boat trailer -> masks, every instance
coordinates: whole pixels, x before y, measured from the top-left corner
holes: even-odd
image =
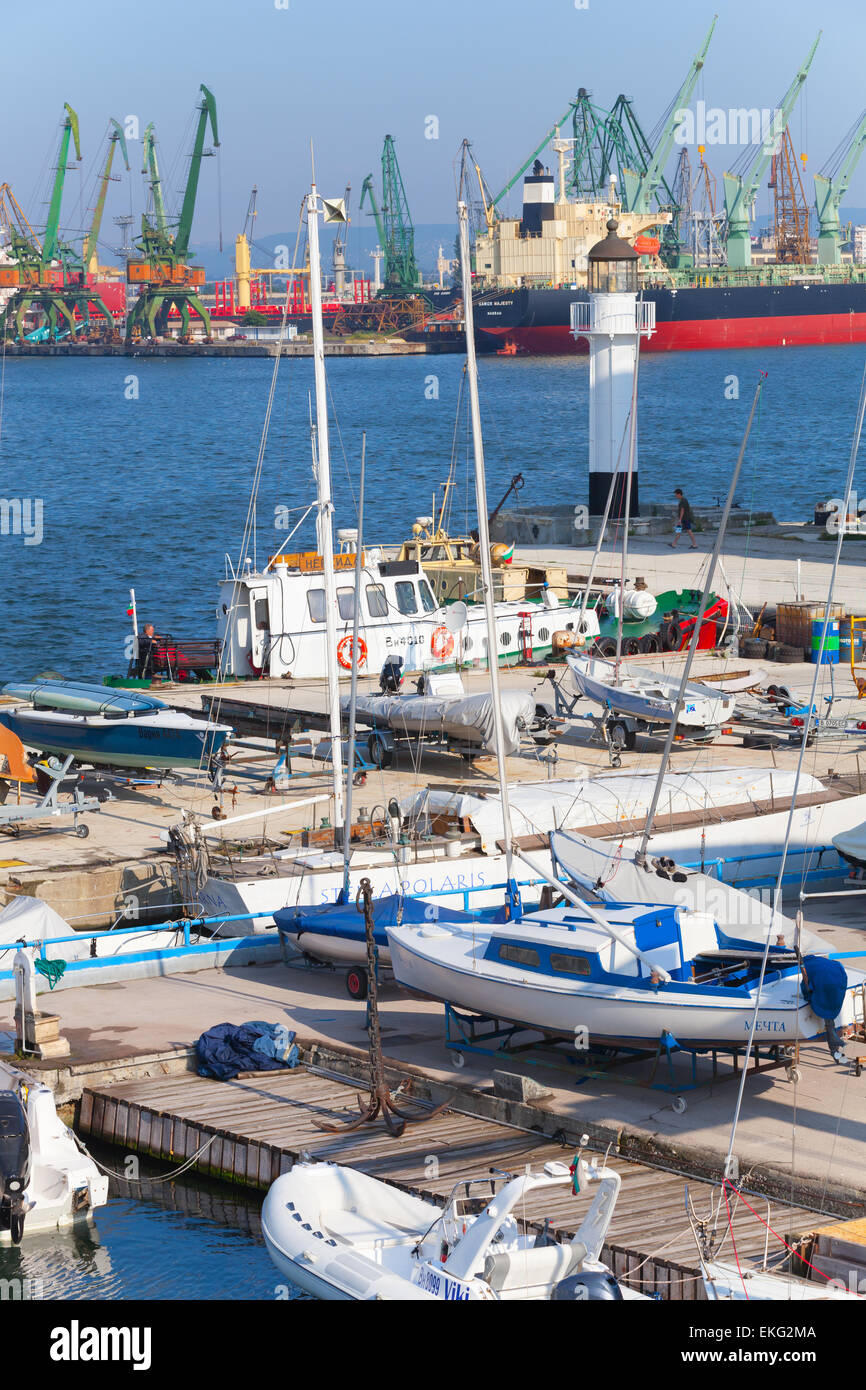
[[[59,795],[61,786],[74,761],[74,755],[69,754],[61,764],[58,759],[51,758],[39,763],[37,770],[48,776],[50,781],[40,800],[34,804],[23,804],[19,801],[12,805],[0,804],[0,831],[17,838],[23,826],[48,819],[61,819],[72,816],[72,829],[78,838],[86,838],[89,834],[89,827],[78,818],[87,812],[100,810],[101,800],[94,797],[86,797],[78,784],[73,787],[71,801],[61,801]]]

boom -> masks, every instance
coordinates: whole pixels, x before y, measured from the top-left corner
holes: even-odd
[[[839,213],[840,203],[847,190],[853,173],[866,145],[866,109],[854,129],[853,135],[849,135],[825,167],[826,173],[814,175],[815,199],[819,222],[818,251],[818,263],[824,265],[840,264],[842,235]]]
[[[729,267],[737,269],[747,268],[751,263],[751,243],[749,225],[750,210],[762,179],[768,167],[807,77],[822,31],[819,32],[805,61],[799,70],[775,113],[771,131],[766,133],[759,146],[758,151],[747,174],[741,175],[727,172],[723,174],[724,197],[727,222],[727,262]]]
[[[153,218],[157,230],[163,233],[167,232],[168,227],[156,150],[156,137],[153,123],[149,123],[145,130],[143,138],[143,173],[148,173],[153,202]]]
[[[678,129],[686,119],[687,107],[704,64],[718,18],[716,14],[700,50],[693,61],[688,74],[674,100],[673,107],[646,170],[642,172],[626,168],[622,172],[622,192],[623,206],[626,211],[641,214],[651,213],[651,201],[658,189],[666,165],[671,154]]]
[[[202,157],[205,157],[204,143],[207,125],[209,121],[213,137],[214,148],[219,148],[216,105],[212,93],[202,84],[200,88],[203,97],[200,106],[196,135],[178,227],[175,239],[175,249],[178,257],[185,257],[188,253]]]
[[[101,181],[92,223],[84,245],[82,257],[85,270],[93,274],[98,274],[98,261],[97,244],[102,221],[115,150],[119,141],[127,172],[130,168],[124,131],[120,124],[112,118],[109,123],[113,128],[109,137],[107,160]]]
[[[79,124],[77,115],[67,102],[64,108],[67,114],[64,122],[44,237],[42,252],[44,262],[49,263],[57,250],[62,196],[69,154],[70,138],[74,141],[76,160],[80,162],[81,158],[79,136]]]

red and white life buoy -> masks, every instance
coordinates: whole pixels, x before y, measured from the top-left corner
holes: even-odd
[[[339,665],[344,669],[351,670],[353,659],[353,637],[348,635],[340,640],[337,647],[337,657]],[[367,659],[367,645],[364,638],[358,637],[358,668],[365,666]]]
[[[451,655],[454,649],[454,638],[445,626],[439,626],[434,631],[431,638],[431,653],[438,659],[444,659]]]

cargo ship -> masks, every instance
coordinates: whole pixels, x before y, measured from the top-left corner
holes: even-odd
[[[476,240],[475,269],[479,292],[473,301],[478,348],[505,353],[557,354],[589,351],[586,339],[575,339],[570,332],[570,305],[586,297],[586,258],[590,247],[603,237],[605,223],[612,214],[620,220],[620,232],[642,254],[641,287],[644,299],[655,304],[656,332],[641,345],[648,352],[866,342],[866,267],[848,264],[830,266],[765,264],[738,271],[722,266],[667,270],[658,259],[659,239],[647,234],[670,218],[670,214],[637,215],[625,213],[616,205],[555,200],[553,176],[537,164],[525,181],[522,218],[501,220]]]

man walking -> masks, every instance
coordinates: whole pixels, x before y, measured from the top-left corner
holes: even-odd
[[[674,493],[677,503],[677,513],[675,525],[675,538],[670,544],[672,548],[677,549],[679,535],[684,532],[688,534],[691,542],[691,548],[697,548],[693,530],[692,516],[689,502],[685,497],[681,488],[675,488]]]

